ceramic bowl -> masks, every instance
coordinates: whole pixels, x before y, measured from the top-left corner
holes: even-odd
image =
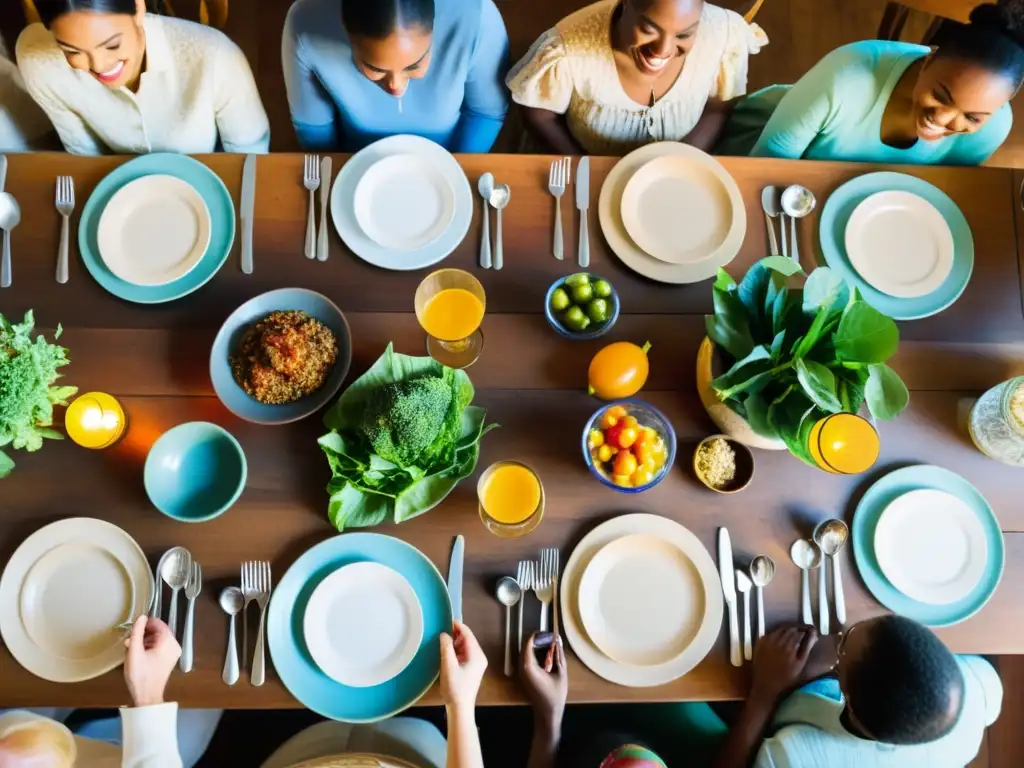
[[[561,313],[553,310],[551,306],[551,299],[554,291],[565,284],[566,277],[561,277],[551,284],[545,296],[544,303],[545,316],[550,326],[562,337],[572,340],[590,340],[602,337],[615,325],[620,313],[620,299],[617,291],[612,285],[612,293],[607,299],[610,306],[610,312],[606,321],[599,325],[592,324],[586,331],[574,331],[563,324],[560,317]],[[592,282],[605,279],[598,275],[588,272]]]
[[[749,447],[728,435],[719,434],[709,436],[701,441],[694,450],[693,461],[694,473],[705,486],[716,492],[726,494],[736,493],[746,488],[753,478],[755,461],[753,454]],[[725,440],[735,453],[736,474],[733,480],[723,487],[712,485],[698,467],[697,457],[701,447],[715,439]]]
[[[653,406],[639,399],[628,399],[608,403],[593,414],[584,428],[582,438],[582,452],[588,468],[595,477],[605,485],[617,491],[630,494],[643,492],[655,486],[663,480],[674,463],[677,447],[676,434],[666,416]],[[654,428],[664,441],[666,448],[666,457],[664,463],[648,484],[635,487],[626,487],[615,484],[610,475],[605,473],[591,455],[588,443],[590,431],[595,428],[602,414],[612,406],[623,406],[628,414],[634,416],[640,425]]]
[[[348,324],[341,310],[325,296],[310,290],[294,288],[285,288],[264,293],[244,303],[227,318],[214,340],[210,357],[210,375],[215,392],[225,407],[240,418],[263,425],[278,425],[293,422],[309,416],[327,405],[340,390],[350,366],[352,354],[351,336]],[[323,385],[314,393],[290,403],[275,405],[263,404],[252,397],[235,381],[229,359],[247,328],[277,310],[301,310],[320,321],[334,333],[338,347],[338,355],[334,366]]]
[[[220,426],[205,422],[190,422],[175,427],[163,434],[150,449],[144,468],[144,485],[151,501],[164,515],[183,522],[203,522],[219,516],[235,503],[246,485],[247,464],[244,452],[237,440]]]

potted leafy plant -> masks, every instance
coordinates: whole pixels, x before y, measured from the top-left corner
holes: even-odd
[[[48,342],[40,333],[33,341],[34,317],[30,310],[21,324],[12,324],[0,313],[0,478],[7,476],[15,466],[14,461],[1,449],[8,448],[35,451],[41,449],[44,438],[62,439],[62,434],[52,429],[54,405],[67,405],[66,400],[78,390],[74,387],[53,385],[60,376],[56,369],[69,363],[66,348]],[[62,334],[59,325],[54,335],[55,340]]]
[[[754,265],[739,284],[722,269],[713,285],[714,314],[706,317],[706,339],[698,371],[698,381],[706,380],[715,399],[738,420],[718,419],[720,428],[741,441],[774,443],[813,465],[807,446],[807,438],[818,419],[839,412],[857,413],[865,403],[875,419],[893,419],[908,405],[909,393],[903,381],[886,363],[898,348],[899,334],[895,322],[870,306],[840,277],[825,266],[812,271],[801,290],[790,290],[787,279],[802,271],[792,259],[770,256]],[[712,343],[721,357],[724,372],[712,378]]]

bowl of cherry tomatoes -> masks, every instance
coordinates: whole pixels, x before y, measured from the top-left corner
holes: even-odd
[[[676,451],[676,435],[669,421],[658,409],[638,399],[628,399],[606,405],[591,416],[583,432],[582,445],[584,459],[589,469],[604,484],[623,493],[638,493],[657,485],[666,475],[674,462]]]

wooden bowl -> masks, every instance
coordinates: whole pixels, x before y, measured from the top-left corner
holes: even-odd
[[[708,488],[716,492],[726,494],[736,493],[746,488],[753,478],[755,462],[753,454],[749,447],[733,438],[723,434],[707,436],[696,446],[693,456],[693,467],[695,475]],[[735,452],[736,474],[733,480],[723,488],[712,485],[698,467],[697,459],[699,452],[704,445],[715,439],[724,439]]]

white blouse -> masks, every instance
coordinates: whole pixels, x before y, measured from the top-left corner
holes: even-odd
[[[4,42],[0,38],[0,153],[30,151],[38,140],[54,131],[49,120],[25,89],[21,76],[16,65],[10,58]]]
[[[689,134],[701,117],[709,97],[727,100],[746,93],[749,55],[757,53],[768,41],[760,27],[746,22],[738,13],[705,3],[695,41],[673,86],[652,106],[639,104],[630,98],[621,85],[611,45],[612,17],[621,0],[603,0],[569,15],[537,40],[523,59],[510,72],[506,81],[516,104],[565,114],[570,132],[589,154],[622,155],[645,144],[657,141],[679,141]]]
[[[112,90],[87,73],[71,68],[52,34],[39,23],[24,29],[17,43],[17,59],[27,90],[49,116],[68,152],[90,156],[104,153],[139,154],[161,151],[197,154],[214,152],[219,139],[226,152],[265,153],[269,147],[269,123],[250,68],[242,51],[220,31],[184,20],[149,15],[145,16],[146,64],[136,93],[124,88]]]

